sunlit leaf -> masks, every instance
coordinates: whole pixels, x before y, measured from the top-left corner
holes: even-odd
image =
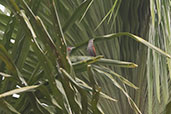
[[[12,90],[4,93],[0,94],[0,98],[6,97],[11,95],[24,92],[34,89],[38,88],[40,85],[36,85],[32,86],[24,87]]]
[[[8,78],[9,77],[11,77],[11,75],[1,72],[0,71],[0,75]]]
[[[135,68],[139,66],[136,64],[135,63],[122,61],[109,59],[103,58],[99,58],[101,59],[96,59],[98,60],[93,62],[93,60],[91,63],[98,63],[104,65],[102,64],[107,65],[112,65],[118,67],[133,68]],[[78,63],[79,64],[83,63],[81,61],[87,61],[88,62],[87,65],[89,62],[86,60],[89,60],[90,58],[90,60],[94,58],[95,57],[85,56],[70,56],[70,58],[73,63],[73,65],[76,65]],[[99,57],[101,56],[96,56]]]

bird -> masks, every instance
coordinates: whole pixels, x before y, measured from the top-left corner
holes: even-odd
[[[72,47],[68,46],[67,49],[67,54],[70,55],[72,50],[76,47]]]
[[[92,40],[89,40],[87,48],[88,53],[90,56],[94,56],[95,58],[96,54],[96,51],[93,43],[94,41],[94,39],[90,39]]]

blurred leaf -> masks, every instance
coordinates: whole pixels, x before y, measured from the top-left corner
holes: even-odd
[[[140,89],[137,87],[132,83],[126,79],[122,76],[109,69],[105,67],[103,67],[93,66],[93,67],[98,69],[104,72],[109,73],[112,75],[117,77],[117,79],[118,77],[120,81],[125,84],[135,89]],[[112,79],[111,80],[114,78],[112,77],[111,76]]]
[[[65,71],[64,73],[66,73],[66,75],[71,82],[76,86],[79,88],[83,88],[85,90],[89,92],[92,92],[92,88],[85,83],[79,79],[78,78],[75,80],[78,80],[78,82],[72,79],[70,75],[69,77],[69,73],[68,75]],[[100,92],[100,97],[102,97],[109,100],[116,102],[117,100],[112,98],[104,93],[102,92]],[[81,83],[80,84],[80,82],[81,82]]]
[[[13,106],[6,101],[2,99],[0,99],[1,102],[0,103],[1,108],[5,108],[7,111],[7,113],[14,112],[12,113],[18,114],[22,114],[16,110]]]
[[[8,21],[9,23],[10,17],[4,14],[1,14],[0,12],[0,18],[1,16],[0,21],[1,24],[0,25],[1,30],[4,30],[5,29],[5,25],[7,25]]]
[[[79,103],[75,101],[76,97],[75,99],[76,96],[74,95],[74,91],[71,87],[71,86],[68,85],[70,84],[67,78],[72,79],[71,77],[73,77],[69,75],[64,69],[60,68],[60,72],[61,70],[63,77],[64,75],[65,80],[63,81],[62,81],[64,88],[64,89],[66,93],[66,95],[70,104],[72,104],[71,108],[72,110],[72,112],[79,113],[81,109],[80,108],[78,104]],[[67,86],[63,84],[67,84],[68,87],[65,87]]]
[[[93,2],[95,0],[84,0],[86,1],[82,1],[84,2],[78,7],[77,8],[73,13],[72,15],[65,24],[62,28],[63,28],[63,30],[64,34],[67,30],[68,29],[70,29],[68,28],[74,24],[76,20],[80,19],[80,22],[82,20],[89,8]]]
[[[138,65],[132,62],[130,62],[115,60],[102,58],[96,63],[108,65],[112,65],[118,67],[130,68],[134,68],[138,67]]]
[[[119,84],[109,73],[101,71],[102,70],[95,69],[96,71],[103,74],[107,76],[107,78],[108,78],[112,81],[114,85],[122,91],[127,98],[132,109],[137,113],[142,114],[141,112],[135,103],[128,94]]]
[[[0,71],[0,75],[7,78],[10,77],[11,77],[11,75],[1,72]]]
[[[170,114],[171,112],[171,102],[167,102],[169,103],[166,105],[165,111],[164,109],[165,113],[166,114]]]
[[[103,113],[99,111],[101,110],[99,110],[97,104],[98,106],[99,96],[101,89],[97,84],[94,78],[93,71],[92,73],[91,65],[88,65],[88,72],[90,83],[92,87],[92,94],[91,105],[92,113],[95,114],[101,114]]]
[[[154,12],[155,7],[154,9],[155,5],[154,6],[155,2],[154,4],[155,1],[154,0],[150,0],[150,8],[152,20],[152,24],[154,27],[155,23],[155,10]]]
[[[33,85],[35,86],[30,86],[24,87],[17,89],[12,90],[4,93],[0,94],[0,98],[6,97],[14,94],[25,92],[39,87],[41,85]]]
[[[155,65],[155,69],[156,73],[155,71],[156,83],[155,81],[156,85],[156,89],[158,101],[160,102],[160,81],[159,77],[160,79],[159,74],[160,76],[159,69],[159,59],[158,54],[157,56],[155,52],[153,52],[154,59]]]
[[[52,20],[54,27],[53,25],[54,32],[58,33],[54,36],[52,37],[56,38],[56,42],[54,43],[54,47],[50,47],[54,50],[55,55],[56,53],[58,63],[60,67],[65,68],[63,69],[67,69],[65,70],[70,73],[71,71],[70,72],[71,68],[70,61],[67,57],[67,50],[66,43],[63,33],[60,20],[59,21],[59,16],[56,6],[57,2],[56,4],[57,1],[51,0],[50,3],[51,3],[51,7],[50,7],[52,15]],[[51,38],[51,45],[49,46],[52,46],[53,42]],[[43,22],[41,22],[42,24],[43,26]],[[46,30],[45,27],[44,30]],[[46,32],[48,33],[47,30]],[[61,48],[56,48],[59,47]],[[50,36],[50,34],[48,35]],[[50,37],[48,38],[50,39]],[[54,48],[56,49],[53,49]]]
[[[121,1],[119,0],[115,0],[115,1],[112,7],[104,17],[100,23],[99,23],[95,29],[95,32],[100,26],[107,18],[109,15],[108,23],[108,25],[110,20],[111,20],[113,14],[114,16],[114,17],[112,21],[115,21],[116,16],[118,15],[118,11],[120,6]],[[114,11],[115,9],[116,7],[116,11]]]
[[[86,83],[81,80],[77,78],[78,82],[78,86],[89,92],[92,92],[92,88],[86,84]],[[105,99],[110,100],[114,102],[119,101],[111,97],[100,91],[100,97],[105,98]]]
[[[17,71],[15,66],[10,57],[10,56],[6,50],[3,45],[0,45],[0,59],[5,62],[6,66],[7,64],[7,69],[15,76],[17,76]],[[18,77],[13,77],[16,78]]]

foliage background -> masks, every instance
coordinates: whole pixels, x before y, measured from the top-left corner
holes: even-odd
[[[83,42],[88,40],[94,37],[113,33],[124,32],[129,32],[141,37],[170,54],[171,56],[170,41],[171,36],[170,10],[171,4],[169,0],[159,1],[161,0],[139,0],[135,1],[129,0],[125,1],[119,0],[109,0],[105,1],[101,0],[86,0],[87,5],[81,6],[84,0],[57,0],[56,6],[60,22],[63,29],[65,41],[68,46],[79,46]],[[97,55],[104,55],[104,58],[126,61],[130,61],[138,64],[138,68],[130,69],[117,67],[109,65],[103,65],[123,76],[138,87],[138,90],[125,86],[118,78],[117,81],[131,97],[135,102],[143,114],[149,113],[150,114],[169,113],[170,93],[170,75],[171,64],[169,59],[161,55],[126,36],[123,36],[109,40],[105,40],[101,42],[95,42],[95,44]],[[18,14],[12,3],[13,0],[0,0],[0,4],[4,5],[7,8],[5,12],[1,12],[0,21],[0,32],[1,45],[3,45],[8,52],[12,60],[16,67],[30,86],[46,81],[45,79],[50,80],[48,72],[52,73],[52,80],[54,80],[55,75],[58,71],[54,70],[54,66],[50,64],[51,68],[45,68],[46,64],[42,64],[44,61],[40,52],[36,50],[31,42],[32,35],[28,32],[30,30],[22,20],[22,19]],[[36,113],[51,113],[49,112],[58,113],[53,110],[61,110],[56,103],[58,103],[59,98],[52,98],[57,94],[50,90],[55,86],[50,84],[50,86],[42,86],[34,92],[22,93],[19,99],[8,96],[1,103],[1,112],[12,113],[32,113],[33,111]],[[120,89],[115,86],[111,80],[102,77],[103,74],[94,71],[94,77],[97,81],[99,86],[102,87],[102,91],[113,98],[117,98],[118,102],[115,102],[101,98],[99,101],[101,109],[106,114],[131,114],[135,112],[135,108],[131,108],[127,99]],[[38,15],[46,27],[47,31],[55,43],[58,38],[56,36],[56,30],[53,25],[56,25],[53,15],[53,9],[46,0],[40,0],[32,1],[25,0],[36,16]],[[41,41],[41,28],[38,28],[35,24],[36,22],[24,5],[22,1],[16,1],[17,6],[21,9],[25,10],[25,13],[32,25],[35,33],[39,35],[40,40],[38,42],[44,50],[48,50],[46,42]],[[21,81],[14,81],[9,78],[2,79],[0,82],[1,87],[0,92],[2,93],[14,89],[18,85],[23,86]],[[72,56],[83,56],[88,55],[86,51],[86,45],[85,45],[73,52]],[[88,72],[76,73],[76,77],[91,85],[89,81]],[[67,106],[62,106],[69,112],[66,108],[72,105],[65,99],[70,99],[64,93],[63,103]],[[11,74],[10,70],[1,61],[1,72],[3,72]],[[89,92],[82,94],[88,96],[89,102],[91,105],[91,97]],[[72,90],[69,86],[69,90],[78,94],[80,92]],[[50,53],[44,60],[46,60],[51,57],[51,53]],[[48,108],[42,103],[49,104]],[[15,43],[11,43],[11,39],[15,40]],[[78,97],[77,95],[69,97],[73,98]],[[52,58],[48,60],[53,64]],[[62,53],[63,50],[56,50]],[[68,72],[67,67],[63,68]],[[15,74],[12,70],[12,75],[16,75]],[[70,27],[65,30],[66,26]],[[10,12],[10,16],[6,15]],[[62,82],[63,79],[58,79]],[[76,106],[78,105],[73,101]],[[55,44],[58,46],[61,44]],[[55,83],[61,85],[61,83]],[[60,97],[60,94],[56,95]]]

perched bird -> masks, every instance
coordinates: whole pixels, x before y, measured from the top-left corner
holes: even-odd
[[[69,47],[68,45],[67,50],[67,54],[70,55],[73,48],[76,48],[74,47]]]
[[[90,40],[89,40],[87,48],[88,53],[90,56],[94,56],[95,58],[96,54],[96,51],[93,43],[93,39],[92,39]]]

